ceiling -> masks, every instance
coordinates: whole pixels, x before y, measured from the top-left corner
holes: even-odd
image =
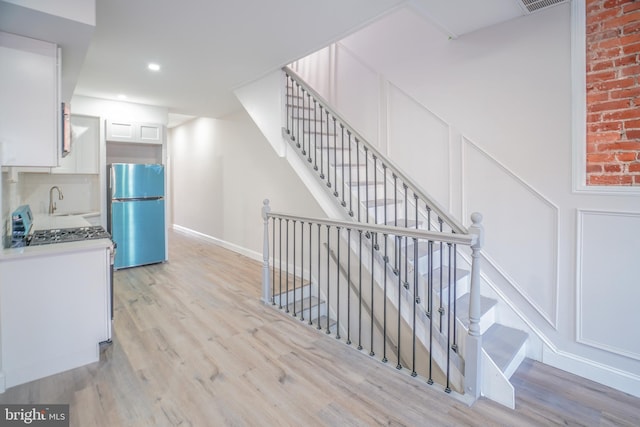
[[[429,20],[452,38],[530,13],[530,5],[559,3],[567,0],[270,0],[95,0],[95,24],[84,62],[75,67],[79,72],[74,94],[116,100],[119,95],[126,95],[127,101],[165,107],[170,111],[170,125],[194,116],[221,117],[242,108],[234,94],[234,90],[350,34],[398,7],[409,7]],[[0,16],[0,23],[5,31],[13,31],[39,38],[36,29],[41,27],[29,16],[30,30],[16,18],[23,9],[11,5],[23,5],[26,9],[43,3],[39,0],[0,0],[6,20]],[[74,48],[72,41],[61,38],[57,41],[63,48],[63,75],[72,51],[86,51]],[[159,64],[162,68],[156,72],[149,71],[146,66],[152,62]],[[64,4],[77,5],[94,0],[65,0]]]

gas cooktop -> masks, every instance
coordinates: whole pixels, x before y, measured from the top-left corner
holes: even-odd
[[[89,226],[85,227],[67,228],[44,230],[37,230],[29,237],[27,245],[32,246],[43,245],[57,243],[73,242],[78,241],[111,238],[110,234],[101,226]]]

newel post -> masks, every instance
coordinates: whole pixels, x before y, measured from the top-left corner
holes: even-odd
[[[484,230],[481,223],[482,215],[476,212],[471,215],[472,224],[469,228],[469,234],[477,236],[475,242],[471,245],[472,255],[471,277],[470,282],[469,330],[465,346],[465,394],[472,396],[476,399],[479,398],[482,390],[481,356],[482,338],[479,325],[481,312],[480,303],[480,252],[482,248],[484,240]]]
[[[269,214],[271,211],[268,198],[263,201],[262,216],[264,222],[263,245],[263,258],[262,281],[262,301],[266,304],[271,303],[270,286],[269,261],[269,235],[268,228]]]

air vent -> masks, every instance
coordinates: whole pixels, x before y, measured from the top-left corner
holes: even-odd
[[[520,0],[524,8],[530,13],[536,11],[555,5],[566,2],[568,0]]]

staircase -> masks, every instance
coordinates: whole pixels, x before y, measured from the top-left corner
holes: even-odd
[[[289,146],[315,175],[326,192],[343,211],[342,219],[368,225],[383,225],[419,231],[468,235],[469,231],[449,214],[354,130],[311,88],[301,81],[291,69],[285,69],[286,105],[286,124],[283,135]],[[387,233],[384,239],[365,241],[366,250],[373,248],[371,257],[379,270],[386,270],[382,277],[398,282],[407,300],[414,299],[424,314],[418,321],[418,328],[442,330],[447,318],[444,313],[452,312],[455,325],[452,329],[453,338],[436,334],[436,341],[452,340],[442,343],[442,351],[453,355],[454,365],[464,374],[465,339],[457,340],[469,334],[471,250],[448,243],[413,239]],[[482,338],[480,393],[511,408],[515,407],[515,393],[509,379],[525,357],[528,336],[525,332],[499,323],[499,302],[491,297],[480,295],[478,327]],[[320,329],[328,322],[330,333],[341,334],[333,312],[314,277],[309,275],[308,285],[294,293],[273,291],[273,303],[279,307],[283,301],[294,300],[300,306],[306,297],[314,304],[317,313],[301,314]],[[354,241],[344,239],[344,245],[357,256],[361,253],[353,249]],[[386,243],[387,257],[382,254],[382,242]],[[292,304],[287,302],[283,310],[291,312]],[[383,280],[378,272],[377,285]]]

